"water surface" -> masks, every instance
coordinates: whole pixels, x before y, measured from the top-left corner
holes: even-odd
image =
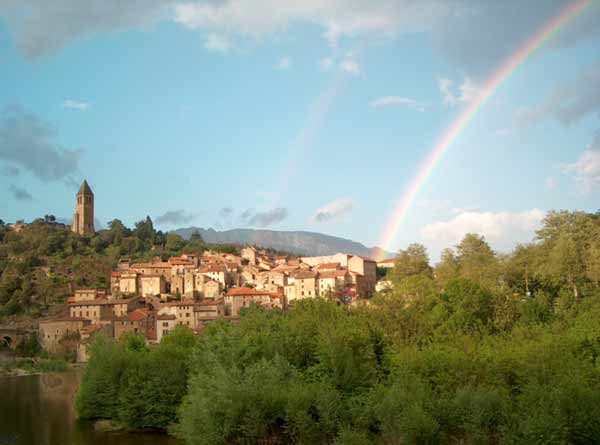
[[[76,371],[67,373],[12,377],[0,377],[0,445],[180,445],[180,442],[166,436],[158,434],[126,433],[103,433],[95,432],[92,423],[76,419],[73,401],[77,388],[79,379]]]

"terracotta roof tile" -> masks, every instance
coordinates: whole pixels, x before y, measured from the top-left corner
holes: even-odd
[[[238,287],[240,288],[231,288],[227,293],[228,296],[258,296],[271,295],[271,293],[267,291],[260,291],[255,289]]]
[[[60,317],[56,317],[39,320],[39,323],[44,323],[61,322],[65,322],[69,321],[74,322],[89,322],[91,321],[87,318],[81,317],[73,317],[64,316]]]
[[[386,258],[388,259],[384,259],[380,261],[378,262],[380,263],[394,263],[396,260],[396,258]]]
[[[167,314],[162,314],[157,316],[157,320],[176,320],[176,316],[175,315]]]
[[[318,265],[317,268],[320,269],[336,269],[340,267],[340,263],[338,262],[334,262],[332,263],[323,263]]]

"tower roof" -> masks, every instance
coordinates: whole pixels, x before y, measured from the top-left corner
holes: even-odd
[[[93,193],[86,180],[84,180],[77,194],[92,195],[93,195]]]

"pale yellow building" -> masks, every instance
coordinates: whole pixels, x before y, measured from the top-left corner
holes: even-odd
[[[175,328],[176,324],[176,316],[171,314],[160,314],[162,315],[157,315],[156,320],[156,341],[160,343],[163,337]]]
[[[151,296],[158,296],[162,295],[166,293],[166,282],[163,275],[143,275],[139,277],[140,287],[140,292],[142,297]]]
[[[178,301],[164,304],[158,311],[158,315],[174,315],[176,318],[176,324],[181,325],[187,326],[191,328],[195,328],[195,320],[194,311],[195,303],[192,301]]]
[[[254,289],[241,287],[243,288],[233,288],[228,291],[224,298],[226,309],[227,315],[238,317],[240,309],[249,307],[253,303],[259,304],[269,309],[282,306],[281,296],[273,294],[267,291],[262,291]]]

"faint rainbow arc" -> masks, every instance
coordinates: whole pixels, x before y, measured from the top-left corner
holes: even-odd
[[[421,163],[417,173],[404,192],[397,204],[383,231],[378,245],[385,251],[389,250],[399,228],[420,190],[447,150],[486,102],[507,78],[531,55],[564,25],[583,11],[594,0],[577,0],[565,7],[562,11],[549,21],[532,37],[527,41],[514,53],[503,62],[499,67],[484,83],[477,96],[461,111],[457,117],[445,130]]]

